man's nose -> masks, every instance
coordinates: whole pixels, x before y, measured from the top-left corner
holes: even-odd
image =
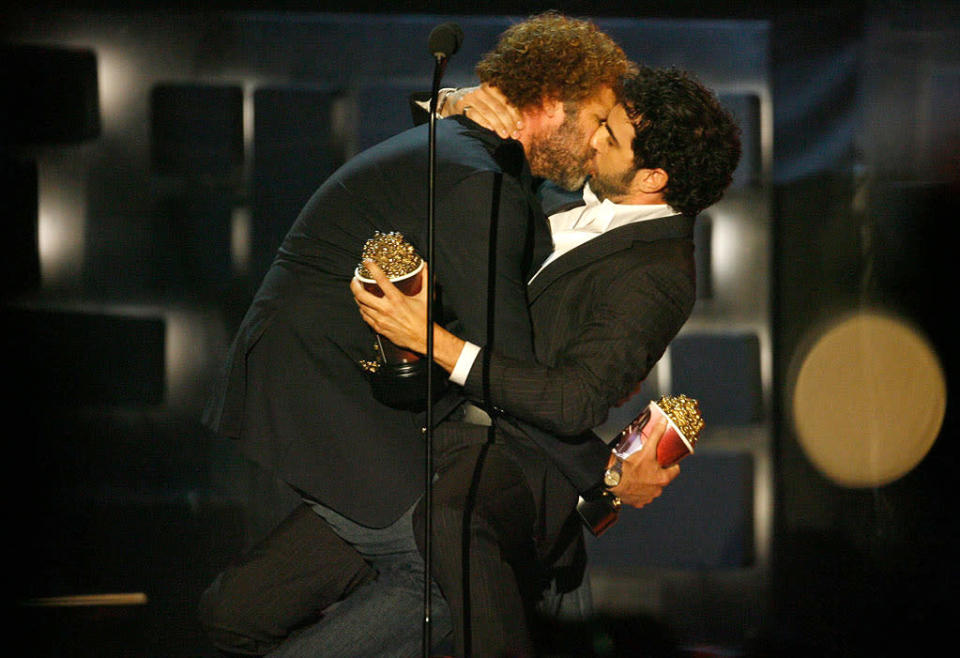
[[[593,148],[594,152],[598,152],[600,145],[603,141],[600,134],[603,130],[603,126],[602,126],[596,130],[591,137],[590,142],[590,146]]]

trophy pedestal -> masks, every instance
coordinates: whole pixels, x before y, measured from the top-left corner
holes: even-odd
[[[425,410],[427,397],[427,380],[429,373],[426,358],[417,361],[395,364],[381,364],[376,372],[367,374],[374,398],[386,406],[418,412]],[[435,402],[444,391],[444,384],[448,375],[443,369],[434,364],[433,369],[435,386],[433,398]]]
[[[385,337],[377,334],[376,338],[379,355],[379,362],[375,371],[367,373],[374,398],[386,406],[413,411],[422,411],[426,409],[427,391],[427,381],[431,371],[425,357],[395,345]],[[403,293],[410,296],[418,294],[422,288],[423,282],[421,274],[423,267],[422,261],[414,270],[402,276],[391,278],[391,282]],[[432,369],[434,381],[437,385],[434,394],[434,401],[440,397],[448,377],[447,373],[440,367],[433,363]],[[379,296],[384,295],[375,280],[363,277],[358,266],[355,276],[368,291]]]

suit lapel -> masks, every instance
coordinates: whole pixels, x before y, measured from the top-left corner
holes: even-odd
[[[565,274],[576,269],[617,252],[630,248],[634,242],[653,242],[661,240],[687,237],[692,238],[694,218],[681,215],[667,217],[633,223],[611,230],[564,254],[551,263],[535,277],[528,289],[528,301],[532,302],[550,285]]]

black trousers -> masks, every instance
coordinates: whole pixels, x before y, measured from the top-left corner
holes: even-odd
[[[464,426],[464,432],[442,432],[437,444],[437,477],[433,491],[433,521],[432,576],[439,585],[451,610],[456,655],[489,658],[505,656],[533,656],[534,650],[530,634],[533,606],[544,587],[533,540],[536,520],[534,499],[523,473],[507,451],[483,428]],[[426,513],[422,502],[414,517],[415,532],[422,552]]]
[[[376,577],[376,572],[353,547],[344,541],[307,505],[300,505],[272,532],[218,576],[201,597],[198,614],[207,635],[218,649],[232,654],[263,655],[274,649],[294,631],[317,620],[322,611],[360,586]]]
[[[528,480],[511,453],[495,441],[487,428],[450,422],[435,437],[438,475],[433,488],[433,541],[431,572],[451,610],[456,655],[489,658],[533,656],[534,649],[530,631],[534,608],[547,582],[535,548],[537,508]],[[202,596],[199,612],[201,621],[213,643],[224,652],[260,656],[278,647],[293,632],[316,621],[323,610],[377,576],[375,570],[306,505],[299,506],[274,531],[220,575]],[[422,553],[426,511],[421,501],[414,515],[414,531]]]

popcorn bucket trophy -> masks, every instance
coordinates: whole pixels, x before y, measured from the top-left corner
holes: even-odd
[[[615,442],[613,453],[616,459],[614,466],[606,472],[603,485],[581,497],[577,510],[586,526],[597,537],[617,521],[621,504],[619,498],[606,488],[618,485],[623,460],[641,449],[662,417],[667,417],[667,426],[657,446],[656,458],[661,468],[668,468],[694,452],[694,447],[704,426],[698,401],[683,395],[662,397],[656,402],[651,401],[637,417],[620,432]]]
[[[374,397],[383,404],[396,408],[422,411],[426,405],[426,389],[429,370],[425,358],[421,355],[398,346],[382,335],[375,334],[376,359],[359,362],[371,385]],[[413,296],[420,292],[424,283],[422,275],[423,261],[411,244],[406,242],[402,234],[396,232],[384,233],[377,231],[364,245],[360,262],[355,271],[355,276],[368,291],[379,296],[384,295],[362,262],[368,259],[375,261],[395,286],[406,295]],[[435,381],[444,381],[445,375],[439,366],[433,365],[434,370],[442,375]]]

